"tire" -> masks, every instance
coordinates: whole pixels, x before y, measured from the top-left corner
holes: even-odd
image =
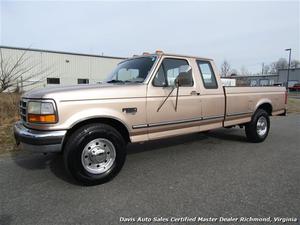
[[[114,128],[106,124],[98,123],[94,123],[92,124],[88,124],[81,127],[71,134],[66,143],[64,149],[64,162],[66,169],[73,178],[82,184],[87,185],[93,185],[105,183],[117,175],[121,169],[126,159],[126,144],[121,134]]]
[[[247,123],[245,126],[245,130],[247,138],[250,142],[256,143],[263,142],[266,138],[268,135],[270,127],[270,121],[268,113],[264,110],[262,109],[258,109],[252,117],[252,118],[251,122]]]

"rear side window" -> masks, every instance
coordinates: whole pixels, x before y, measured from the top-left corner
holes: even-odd
[[[216,78],[211,65],[210,62],[206,61],[197,60],[197,64],[200,71],[201,76],[203,81],[204,87],[208,89],[214,89],[218,88],[218,84],[217,83]]]

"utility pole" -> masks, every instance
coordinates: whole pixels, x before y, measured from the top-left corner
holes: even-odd
[[[261,73],[263,76],[264,72],[264,63],[262,63],[262,73]]]
[[[289,61],[287,73],[287,79],[286,88],[288,92],[288,88],[289,76],[290,69],[291,59],[291,48],[287,48],[289,49],[285,49],[285,51],[289,51]]]

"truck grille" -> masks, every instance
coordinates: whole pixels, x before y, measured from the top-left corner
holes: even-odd
[[[20,102],[19,106],[20,112],[20,117],[22,121],[27,122],[27,104],[28,100],[24,99],[21,99]]]

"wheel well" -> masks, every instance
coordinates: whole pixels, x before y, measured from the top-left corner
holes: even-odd
[[[269,115],[272,115],[272,105],[269,103],[264,103],[258,107],[258,109],[262,109],[266,111]]]
[[[124,124],[119,121],[115,119],[107,118],[95,118],[91,119],[88,119],[78,123],[69,130],[68,131],[64,139],[62,150],[66,142],[72,133],[80,127],[86,125],[86,124],[97,123],[103,123],[111,126],[115,128],[123,137],[126,142],[130,142],[130,139],[128,130]]]

